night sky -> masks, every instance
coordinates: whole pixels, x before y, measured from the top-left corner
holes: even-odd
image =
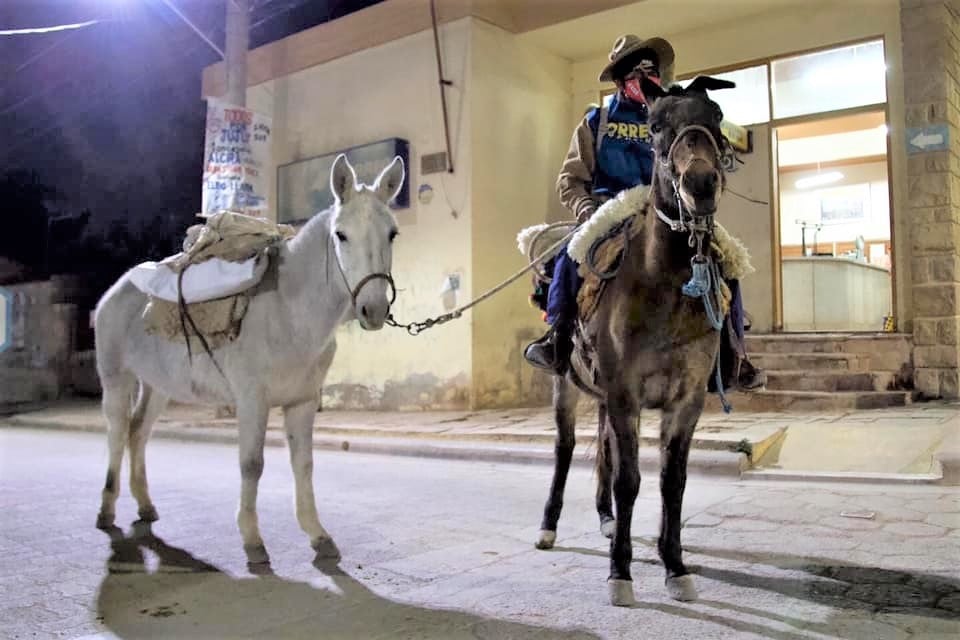
[[[74,215],[90,210],[90,227],[101,229],[120,224],[148,226],[159,218],[170,222],[164,228],[183,229],[199,210],[205,104],[200,98],[201,70],[219,59],[217,54],[160,0],[0,0],[0,29],[21,29],[96,20],[104,22],[83,29],[49,34],[0,36],[0,174],[15,169],[36,170],[42,181],[60,194],[52,206],[56,215]],[[380,0],[252,0],[251,48],[371,5]],[[224,48],[225,0],[172,0],[213,41]],[[19,214],[0,203],[3,217]]]

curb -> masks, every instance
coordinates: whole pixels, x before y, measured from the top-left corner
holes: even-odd
[[[942,476],[934,474],[908,474],[873,472],[841,472],[766,470],[747,470],[742,475],[742,480],[765,481],[793,481],[838,483],[902,484],[907,485],[930,484],[941,484]]]
[[[446,441],[419,437],[415,439],[388,437],[336,437],[321,435],[314,433],[314,450],[340,452],[500,463],[552,465],[554,460],[553,446],[531,444],[462,440]],[[690,452],[688,467],[689,474],[737,479],[751,466],[745,453],[695,449]],[[158,424],[153,427],[152,437],[171,440],[225,444],[235,444],[238,440],[236,429],[226,429],[218,427],[171,427]],[[19,417],[0,420],[0,428],[23,428],[105,434],[106,429],[101,426],[56,424],[45,421],[33,421],[28,418]],[[659,448],[643,447],[639,451],[639,464],[642,471],[660,470]],[[596,448],[587,446],[574,453],[572,464],[579,467],[593,468]],[[268,431],[265,440],[267,446],[286,447],[282,432]]]

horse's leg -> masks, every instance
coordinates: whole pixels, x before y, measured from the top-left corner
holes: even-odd
[[[640,484],[640,474],[638,464],[638,439],[626,398],[618,398],[609,402],[607,408],[611,430],[610,437],[611,441],[610,446],[614,471],[613,490],[616,507],[616,528],[610,549],[611,574],[608,580],[608,587],[612,604],[616,606],[631,606],[634,602],[630,565],[632,560],[632,548],[631,533],[632,515]]]
[[[237,520],[249,564],[270,563],[259,529],[256,508],[258,485],[263,470],[265,437],[269,408],[263,398],[257,394],[250,394],[255,397],[238,398],[237,410],[239,445],[239,457],[241,476],[241,492]]]
[[[295,499],[296,517],[301,528],[309,537],[312,548],[318,553],[329,554],[333,546],[330,536],[320,524],[316,508],[313,486],[313,428],[317,405],[315,399],[300,404],[285,406],[284,411],[284,424],[289,450],[291,465],[295,482]]]
[[[553,402],[557,432],[555,442],[555,468],[549,496],[545,508],[538,540],[535,546],[539,549],[549,549],[553,547],[556,539],[556,530],[563,503],[563,495],[575,445],[576,406],[579,392],[566,377],[554,377]]]
[[[317,411],[323,411],[323,406],[322,402],[323,396],[323,386],[328,372],[332,364],[336,351],[337,345],[335,337],[330,340],[328,345],[321,354],[317,368],[318,372],[317,395]]]
[[[129,433],[133,395],[137,387],[136,378],[127,372],[102,377],[102,409],[108,425],[108,440],[109,454],[108,467],[96,526],[102,530],[113,526],[115,521],[115,507],[120,488],[119,478],[123,454]]]
[[[605,403],[600,402],[598,406],[598,432],[596,466],[596,471],[598,480],[596,498],[596,506],[600,521],[601,534],[608,538],[613,538],[616,528],[616,521],[613,513],[611,492],[612,474],[610,462],[610,432],[606,425],[607,415]]]
[[[145,448],[154,423],[167,406],[169,399],[141,381],[141,393],[130,423],[129,447],[130,453],[130,482],[131,492],[138,504],[138,514],[141,521],[152,522],[158,520],[158,514],[149,495],[145,464]]]
[[[695,585],[682,560],[681,531],[682,504],[687,475],[687,466],[691,442],[695,427],[703,408],[705,397],[702,393],[696,397],[690,398],[673,407],[664,410],[661,423],[661,466],[660,483],[662,502],[661,530],[658,542],[658,550],[666,570],[666,585],[670,596],[677,600],[688,601],[698,598]]]

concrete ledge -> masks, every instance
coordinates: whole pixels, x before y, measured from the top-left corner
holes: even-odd
[[[932,484],[941,482],[941,476],[933,474],[909,474],[866,472],[839,472],[768,470],[747,470],[742,475],[742,480],[822,482],[829,483],[835,482],[852,483],[893,484]]]
[[[942,443],[940,448],[934,457],[940,463],[942,472],[941,484],[953,486],[960,486],[960,434],[954,434]]]
[[[415,457],[420,457],[505,463],[553,465],[553,445],[446,440],[422,438],[411,439],[392,437],[333,437],[314,433],[314,448],[318,450]],[[746,454],[722,451],[693,449],[690,454],[687,471],[692,475],[734,478],[740,478],[743,471],[750,467]],[[233,444],[238,440],[236,429],[227,429],[216,427],[180,427],[157,424],[153,430],[153,437],[184,441]],[[20,415],[12,419],[0,420],[0,428],[24,428],[105,433],[105,426],[90,423],[60,424],[45,420],[31,420],[28,415]],[[659,472],[659,448],[644,447],[639,450],[639,462],[642,473]],[[594,466],[596,447],[578,447],[573,456],[573,465],[590,467]],[[266,446],[286,447],[283,432],[267,431]]]

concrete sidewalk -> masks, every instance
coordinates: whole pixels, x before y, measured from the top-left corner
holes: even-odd
[[[932,483],[942,476],[936,453],[951,434],[960,431],[960,403],[924,403],[895,408],[827,413],[758,413],[704,414],[698,425],[690,462],[691,472],[768,479],[801,477],[844,480],[861,479]],[[552,462],[555,427],[551,408],[481,411],[399,412],[326,411],[316,414],[314,447],[321,449],[413,456],[536,463]],[[172,404],[154,427],[156,437],[219,442],[236,442],[235,420],[215,418],[213,409]],[[106,426],[97,401],[70,401],[45,409],[22,413],[0,420],[0,426],[9,426],[101,432]],[[578,413],[576,465],[592,465],[596,442],[596,406],[583,402]],[[659,412],[649,410],[641,419],[641,468],[658,468]],[[268,423],[268,445],[284,446],[281,410],[273,410]]]

